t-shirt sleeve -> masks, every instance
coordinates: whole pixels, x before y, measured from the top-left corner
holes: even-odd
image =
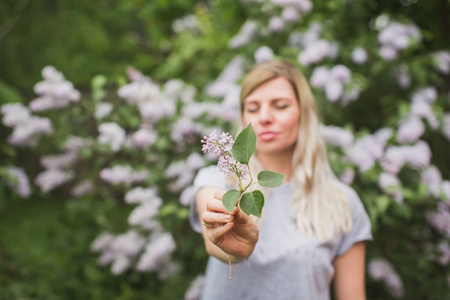
[[[373,238],[371,231],[371,225],[370,220],[366,211],[359,197],[353,189],[347,186],[343,189],[345,190],[351,210],[352,214],[352,218],[353,224],[352,229],[348,234],[344,235],[338,247],[337,254],[339,256],[343,254],[349,250],[354,244],[361,241],[372,240]]]
[[[190,202],[190,214],[189,219],[192,229],[197,232],[201,232],[201,227],[196,203],[195,198],[200,188],[207,187],[220,188],[218,189],[227,190],[228,188],[226,184],[226,175],[220,172],[218,166],[211,166],[202,169],[198,172],[194,180],[192,193],[193,197]]]

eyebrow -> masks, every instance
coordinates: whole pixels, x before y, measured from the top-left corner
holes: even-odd
[[[268,100],[271,102],[275,102],[283,100],[291,101],[292,100],[287,97],[279,97],[281,98],[276,98]],[[248,99],[244,100],[244,103],[255,102],[259,102],[259,99],[253,99],[247,100]]]

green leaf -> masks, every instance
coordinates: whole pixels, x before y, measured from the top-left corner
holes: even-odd
[[[257,175],[258,183],[259,185],[272,188],[280,186],[283,182],[285,177],[285,175],[270,171],[262,171]]]
[[[225,207],[228,211],[232,212],[237,203],[240,194],[241,193],[237,190],[232,189],[232,190],[227,191],[224,195],[222,199],[222,202]]]
[[[249,215],[252,214],[258,217],[261,217],[261,214],[264,203],[264,196],[261,191],[257,190],[254,191],[250,193],[244,193],[242,196],[240,203],[240,207],[245,213]]]
[[[240,162],[244,164],[248,164],[250,158],[256,151],[256,135],[250,123],[248,126],[239,133],[232,148],[232,154],[233,158]]]

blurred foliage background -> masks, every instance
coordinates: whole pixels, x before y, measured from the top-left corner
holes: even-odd
[[[222,115],[236,106],[221,106],[224,98],[230,98],[244,71],[257,61],[272,56],[298,64],[307,78],[312,78],[318,67],[346,66],[351,73],[351,81],[345,83],[343,94],[357,88],[357,96],[344,104],[345,95],[331,101],[335,90],[313,85],[323,124],[338,127],[352,134],[351,144],[329,143],[330,159],[338,176],[353,172],[350,182],[362,199],[371,218],[375,240],[368,244],[367,299],[449,299],[450,186],[449,127],[449,73],[436,70],[450,66],[450,59],[436,60],[435,53],[449,51],[450,1],[446,0],[283,1],[101,0],[93,2],[66,0],[37,1],[23,0],[0,1],[0,105],[15,103],[31,108],[37,93],[35,84],[42,81],[44,66],[53,65],[80,92],[79,100],[59,108],[26,111],[51,122],[51,134],[30,137],[37,140],[35,144],[16,145],[9,140],[15,126],[7,125],[5,109],[0,127],[0,293],[0,299],[196,299],[193,281],[204,273],[206,255],[201,237],[189,228],[188,209],[180,198],[186,197],[196,169],[212,161],[197,162],[201,137],[213,128],[232,129],[232,117]],[[423,164],[408,163],[393,175],[401,183],[386,187],[380,180],[387,173],[383,161],[392,147],[413,146],[420,141],[426,142],[431,152]],[[99,254],[91,250],[94,240],[106,231],[117,236],[132,227],[145,241],[135,254],[108,260],[104,256],[113,236]],[[159,226],[130,221],[135,209],[144,205],[128,202],[125,197],[138,186],[154,188],[162,202],[154,217]],[[350,149],[356,149],[360,140],[372,138],[382,127],[393,132],[370,168],[362,168],[356,160],[348,159]],[[389,23],[396,23],[417,26],[420,38],[411,33],[404,48],[394,49],[395,57],[380,55],[380,35]],[[70,176],[56,185],[54,178],[36,179],[48,169],[41,159],[67,151],[67,142],[71,136],[83,137],[84,143],[68,166],[58,167],[56,178]],[[401,128],[413,109],[412,97],[432,88],[428,103],[431,114],[418,113],[424,130],[415,137],[401,141]],[[315,23],[320,24],[316,39],[329,41],[329,53],[308,63],[297,56],[309,48],[306,33]],[[125,164],[136,170],[148,170],[148,175],[140,182],[108,182],[102,174],[106,169]],[[163,231],[170,233],[176,246],[147,250],[157,263],[142,271],[136,269],[146,244],[156,245]],[[162,98],[173,104],[164,112],[148,106],[157,116],[146,110],[141,101],[129,100],[143,94]],[[26,198],[17,193],[18,180],[11,178],[11,166],[21,168],[28,177],[31,190]],[[119,124],[126,136],[117,150],[112,145],[120,130],[112,129],[106,142],[101,141],[103,124]],[[145,147],[139,146],[137,133],[141,128],[155,135]],[[363,48],[367,57],[365,63],[357,63],[352,52],[358,47]],[[438,191],[431,188],[437,183],[424,178],[431,167],[438,172]],[[89,192],[75,195],[72,188],[89,179]],[[97,117],[100,105],[110,103],[113,111]],[[247,20],[253,20],[254,30],[244,29]],[[237,45],[232,43],[238,35],[246,38]],[[288,12],[285,7],[295,7],[299,16]],[[427,152],[419,151],[417,156],[425,158]],[[240,57],[238,68],[231,62]],[[333,54],[332,43],[340,45]],[[162,273],[174,267],[167,277]],[[435,127],[428,117],[437,119]],[[263,45],[271,51],[259,51]],[[116,264],[116,272],[107,266]],[[398,32],[394,39],[404,38]],[[222,82],[222,89],[213,86]],[[404,158],[393,156],[397,162]]]

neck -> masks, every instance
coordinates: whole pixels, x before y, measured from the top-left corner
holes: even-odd
[[[292,151],[276,154],[263,154],[261,153],[257,154],[258,159],[265,171],[266,170],[276,172],[285,175],[284,182],[290,181],[292,168],[291,164],[292,160],[293,150]]]

